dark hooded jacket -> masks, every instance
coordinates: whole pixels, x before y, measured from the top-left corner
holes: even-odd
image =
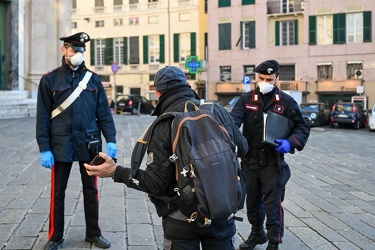
[[[135,177],[139,182],[139,186],[133,184],[132,187],[153,195],[150,196],[156,207],[159,216],[163,216],[176,209],[176,206],[160,199],[152,199],[156,196],[175,196],[174,189],[176,185],[175,174],[175,168],[170,166],[165,168],[163,165],[172,154],[171,136],[170,133],[172,120],[165,119],[160,122],[154,127],[154,131],[149,143],[148,150],[147,169],[143,170],[140,169]],[[159,116],[166,112],[183,112],[186,101],[191,101],[199,106],[200,99],[195,92],[188,86],[182,85],[169,90],[163,93],[156,107],[153,115]],[[227,130],[232,137],[233,142],[238,146],[238,153],[241,157],[246,154],[248,147],[246,140],[242,135],[240,131],[236,126],[233,120],[225,108],[215,104],[213,113]],[[121,174],[123,167],[117,166],[115,174],[115,181],[125,183],[125,175]]]

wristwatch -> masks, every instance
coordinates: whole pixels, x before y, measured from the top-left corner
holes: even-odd
[[[111,174],[111,177],[114,181],[114,176],[115,172],[114,170]]]

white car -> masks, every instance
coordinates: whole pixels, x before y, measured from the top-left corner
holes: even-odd
[[[368,124],[370,132],[371,131],[375,131],[375,103],[371,111],[371,115],[368,120]]]

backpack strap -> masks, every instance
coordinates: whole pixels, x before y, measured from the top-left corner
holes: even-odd
[[[147,150],[151,136],[152,136],[153,130],[156,124],[165,119],[174,118],[176,114],[172,113],[165,113],[157,118],[154,122],[149,125],[148,127],[137,141],[133,149],[131,157],[131,163],[132,177],[134,178],[136,175],[140,167],[144,157],[145,153]]]

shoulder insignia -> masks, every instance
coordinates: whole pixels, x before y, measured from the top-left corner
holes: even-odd
[[[44,75],[47,75],[58,70],[58,66],[57,68],[51,70],[45,73]]]

